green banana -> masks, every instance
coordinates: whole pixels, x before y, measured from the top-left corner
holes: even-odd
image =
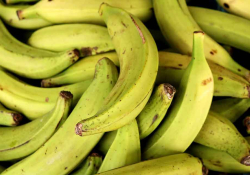
[[[35,18],[39,16],[51,22],[56,23],[85,23],[104,24],[103,20],[97,13],[99,8],[102,3],[107,3],[114,7],[121,8],[125,10],[134,15],[143,21],[147,21],[152,15],[152,4],[151,0],[124,0],[120,1],[108,0],[97,0],[93,1],[89,0],[79,0],[73,3],[71,0],[63,0],[51,1],[43,0],[32,6],[29,8],[22,10],[17,11],[18,16],[20,20],[24,19]]]
[[[211,148],[201,145],[193,143],[188,149],[187,152],[195,156],[200,158],[204,165],[205,166],[210,170],[221,172],[232,173],[249,173],[250,171],[249,161],[250,157],[248,157],[245,161],[241,163],[236,160],[231,156],[227,153],[222,151]]]
[[[72,175],[93,175],[97,173],[102,163],[102,156],[101,156],[97,153],[93,153],[89,155],[86,160],[83,161],[73,173],[70,174]]]
[[[111,170],[117,168],[137,163],[141,161],[141,156],[140,139],[138,127],[137,122],[138,121],[134,120],[132,122],[128,124],[117,130],[117,133],[113,142],[108,151],[98,172],[99,173]]]
[[[215,113],[210,111],[206,120],[202,128],[197,136],[194,141],[194,142],[219,150],[226,152],[229,154],[238,161],[241,162],[247,158],[248,157],[250,157],[249,150],[250,152],[250,147],[245,139],[239,132],[233,124],[227,119]]]
[[[104,135],[98,143],[96,147],[96,149],[102,153],[104,155],[106,155],[115,138],[117,133],[117,130],[109,132],[108,132],[104,134]]]
[[[64,116],[68,116],[73,96],[70,92],[66,91],[62,91],[59,96],[58,100],[53,110],[45,115],[38,119],[23,125],[15,127],[1,127],[0,130],[0,161],[5,161],[19,159],[27,156],[34,152],[39,148],[52,136],[55,131],[59,122]]]
[[[150,159],[164,156],[177,153],[184,152],[193,141],[199,132],[206,119],[212,100],[213,94],[213,90],[214,86],[212,74],[205,58],[203,48],[204,32],[198,31],[194,32],[193,47],[193,53],[192,60],[189,65],[182,78],[178,91],[175,96],[175,99],[171,106],[172,107],[167,116],[153,134],[151,134],[145,142],[144,149],[142,155],[143,159]],[[154,5],[158,2],[158,1],[154,1]]]
[[[4,4],[2,0],[0,0],[0,18],[6,23],[11,26],[16,28],[25,29],[29,30],[36,29],[47,26],[51,25],[53,24],[41,18],[32,19],[22,20],[20,21],[17,16],[15,12],[19,9],[24,9],[29,7],[28,5],[24,5],[8,6]]]
[[[235,14],[241,16],[245,18],[250,19],[250,2],[247,0],[239,0],[235,1],[225,0],[217,0],[217,1],[221,6],[222,7],[227,11],[233,14]]]
[[[245,51],[250,53],[250,46],[249,42],[250,38],[250,31],[248,30],[250,27],[250,21],[246,19],[230,14],[222,12],[215,10],[197,7],[189,7],[189,10],[192,15],[194,19],[197,23],[202,29],[206,33],[219,43],[226,44]],[[238,25],[234,25],[232,24],[237,24]]]
[[[181,54],[191,55],[192,49],[192,32],[201,30],[190,14],[186,5],[186,0],[158,0],[153,3],[155,15],[160,28],[168,43],[174,48],[178,50]],[[244,77],[250,82],[250,72],[246,69],[234,61],[225,49],[217,43],[207,35],[206,35],[204,43],[205,53],[205,57],[209,60],[213,61],[213,62],[222,66]]]
[[[75,49],[67,51],[60,53],[55,53],[38,49],[36,49],[22,43],[14,38],[8,31],[5,27],[1,20],[0,22],[0,66],[1,66],[21,76],[28,78],[38,79],[45,78],[52,76],[60,72],[71,65],[78,60],[79,56],[79,51]]]
[[[114,52],[110,52],[106,53],[96,55],[90,56],[89,56],[78,61],[67,69],[61,73],[58,74],[50,78],[42,80],[41,86],[46,87],[52,87],[66,84],[70,84],[88,80],[88,79],[92,79],[94,76],[95,70],[95,66],[99,59],[106,57],[110,59],[116,66],[119,66],[119,62],[117,54]]]
[[[176,92],[175,88],[171,85],[165,83],[158,86],[155,91],[150,98],[150,99],[147,104],[139,115],[136,119],[138,123],[138,126],[140,135],[140,139],[144,139],[145,138],[153,132],[158,126],[161,122],[165,116],[172,101]]]
[[[120,128],[133,120],[142,110],[146,104],[151,94],[157,73],[158,67],[158,53],[156,45],[150,33],[141,21],[136,17],[119,8],[112,7],[105,3],[101,5],[99,13],[103,18],[106,24],[119,58],[120,66],[120,72],[119,79],[104,103],[104,108],[95,115],[90,118],[80,121],[76,126],[76,134],[82,136],[111,131]]]
[[[36,2],[40,0],[5,0],[6,2],[6,4],[10,4],[23,3],[32,2]]]
[[[24,117],[20,114],[14,111],[13,111],[6,109],[0,102],[0,125],[9,126],[15,126],[19,125],[23,118]]]
[[[184,174],[201,175],[203,174],[202,169],[202,164],[200,160],[188,154],[184,153],[182,153],[155,159],[141,162],[139,163],[109,171],[102,173],[99,174],[102,175],[128,175],[126,174],[133,175],[153,175],[162,174],[171,175]]]
[[[103,133],[91,136],[80,137],[75,134],[74,127],[77,122],[82,119],[90,117],[96,113],[103,107],[103,103],[105,98],[109,94],[115,83],[118,77],[118,73],[113,63],[109,59],[104,58],[99,61],[96,66],[96,70],[95,77],[93,81],[87,90],[82,96],[80,100],[75,107],[66,121],[63,125],[43,146],[30,156],[15,164],[4,171],[3,175],[12,174],[18,175],[20,174],[25,175],[29,174],[44,175],[67,174],[73,170],[82,161],[88,156],[90,152],[99,141],[103,134]]]
[[[210,110],[215,112],[226,118],[232,122],[234,122],[247,111],[250,107],[250,99],[229,98],[227,98],[225,99],[224,99],[213,101],[211,106]]]
[[[246,116],[248,117],[245,117],[243,121],[243,125],[245,126],[247,134],[250,134],[250,116]]]
[[[54,51],[64,51],[73,48],[77,48],[83,56],[95,55],[101,53],[109,51],[114,50],[114,47],[110,37],[106,28],[105,27],[91,24],[63,24],[61,25],[57,25],[43,28],[34,32],[30,37],[28,41],[28,44],[34,47],[47,50]]]

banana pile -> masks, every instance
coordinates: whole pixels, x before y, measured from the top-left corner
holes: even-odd
[[[250,173],[250,115],[247,111],[250,107],[250,71],[246,65],[235,62],[233,51],[243,52],[250,57],[250,0],[217,0],[217,5],[225,9],[226,13],[210,8],[200,7],[196,0],[55,0],[0,0],[0,175],[96,175],[200,175],[228,173]]]

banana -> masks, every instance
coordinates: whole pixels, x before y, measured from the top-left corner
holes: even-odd
[[[172,107],[167,116],[153,134],[149,136],[145,142],[144,149],[142,155],[143,159],[150,159],[164,156],[177,153],[184,152],[193,141],[199,132],[206,119],[212,101],[214,84],[213,81],[213,77],[204,55],[203,46],[204,32],[198,31],[194,32],[193,47],[193,53],[192,60],[189,65],[183,76],[177,93],[176,93],[174,102],[172,103]],[[159,1],[154,1],[154,4],[158,2]]]
[[[245,117],[245,119],[243,121],[243,125],[245,126],[247,134],[250,134],[250,116],[249,116]]]
[[[176,0],[158,0],[153,3],[155,13],[157,21],[164,36],[168,43],[174,48],[178,50],[181,54],[191,55],[192,51],[192,32],[201,30],[200,28],[189,13],[185,0],[179,0],[179,2]],[[244,77],[250,82],[250,71],[240,65],[233,60],[226,50],[207,35],[205,36],[204,47],[205,57],[209,60],[213,61],[213,62],[222,66]]]
[[[0,130],[1,135],[0,140],[1,143],[0,148],[0,161],[6,161],[18,159],[25,157],[36,151],[40,147],[52,136],[57,126],[60,121],[64,116],[68,116],[73,96],[70,92],[66,91],[62,91],[59,96],[58,100],[53,110],[42,117],[38,119],[23,125],[15,127],[1,127]]]
[[[51,25],[53,24],[41,18],[32,19],[22,20],[20,21],[17,16],[16,11],[19,9],[24,9],[29,7],[28,5],[24,5],[8,6],[4,4],[2,0],[0,0],[0,18],[6,23],[11,26],[16,28],[29,30],[41,28],[47,26]]]
[[[158,68],[158,53],[156,45],[150,33],[140,20],[136,17],[119,8],[112,7],[105,3],[101,5],[99,13],[103,18],[107,25],[108,30],[119,58],[120,66],[120,73],[118,81],[105,101],[104,108],[95,115],[90,118],[80,121],[76,126],[76,134],[82,136],[111,131],[120,128],[133,120],[142,110],[146,104],[151,94],[156,77]]]
[[[40,0],[5,0],[6,2],[6,4],[10,4],[23,3],[32,2],[36,2]]]
[[[213,101],[211,106],[210,110],[215,112],[226,118],[232,122],[234,122],[246,112],[250,107],[250,99],[229,98],[228,98],[224,99],[218,100]]]
[[[38,49],[36,49],[22,43],[14,38],[8,31],[5,27],[1,20],[0,22],[0,66],[1,66],[19,75],[27,78],[40,79],[49,77],[54,75],[60,72],[71,65],[78,60],[79,56],[79,51],[75,49],[67,51],[60,53],[55,53]]]
[[[106,57],[110,59],[116,66],[119,66],[119,62],[117,54],[114,52],[110,52],[106,53],[96,55],[90,56],[89,56],[78,61],[67,69],[61,73],[58,74],[50,78],[42,80],[41,86],[46,87],[52,87],[66,84],[70,84],[88,80],[88,79],[92,79],[94,76],[95,70],[95,66],[99,59]]]
[[[224,9],[229,12],[233,14],[235,14],[239,16],[241,16],[245,18],[250,19],[250,2],[247,0],[239,0],[235,1],[227,0],[217,0],[218,4]]]
[[[81,162],[88,156],[90,152],[102,137],[103,133],[91,136],[80,137],[75,134],[74,127],[77,122],[82,119],[90,117],[96,113],[102,108],[104,100],[110,92],[114,85],[118,77],[118,73],[113,63],[105,58],[100,60],[96,66],[96,72],[95,77],[93,81],[87,90],[82,96],[80,100],[75,107],[68,118],[63,125],[43,146],[30,156],[15,164],[4,171],[3,174],[27,175],[33,174],[40,175],[44,175],[67,174],[73,170]]]
[[[150,98],[150,99],[147,104],[139,115],[136,119],[138,123],[138,126],[140,135],[140,139],[143,139],[150,135],[158,126],[161,122],[165,116],[172,101],[176,92],[175,88],[171,85],[166,83],[158,86],[155,91]]]
[[[162,174],[171,175],[184,174],[201,175],[203,174],[202,169],[202,164],[200,160],[188,154],[184,153],[180,154],[177,154],[160,158],[141,162],[139,163],[109,171],[102,173],[99,174],[102,175],[125,175],[129,174],[130,175],[151,175]]]
[[[132,122],[128,124],[117,130],[117,133],[113,142],[108,151],[98,172],[99,173],[107,171],[129,165],[137,163],[141,161],[141,156],[140,139],[138,127],[137,122],[138,121],[134,120]]]
[[[193,143],[188,149],[187,152],[191,154],[200,158],[204,165],[205,166],[210,170],[221,172],[232,173],[249,173],[250,171],[249,161],[250,157],[248,157],[245,161],[241,163],[236,160],[231,156],[227,153],[222,151],[211,148],[201,145]]]
[[[64,51],[73,48],[77,48],[83,56],[95,55],[97,54],[114,50],[114,47],[110,37],[106,28],[105,27],[91,24],[64,24],[60,25],[57,25],[43,28],[34,32],[30,37],[28,41],[28,44],[34,47],[47,50],[54,51]]]
[[[250,31],[247,29],[250,28],[250,21],[246,19],[230,14],[222,12],[215,10],[197,7],[189,7],[189,10],[197,24],[210,36],[215,40],[220,43],[229,45],[247,52],[250,52],[250,46],[249,42],[250,38]],[[233,25],[231,24],[236,24],[237,22],[237,25]]]
[[[0,125],[9,126],[15,126],[19,125],[23,118],[24,117],[20,114],[14,111],[13,111],[6,109],[0,102]]]
[[[206,146],[219,150],[226,152],[229,154],[238,161],[241,162],[247,158],[248,157],[250,157],[249,151],[250,147],[245,139],[239,132],[233,124],[227,119],[217,114],[210,111],[206,120],[202,128],[197,136],[194,141],[195,142],[200,144]]]
[[[21,20],[24,19],[35,18],[39,16],[51,22],[56,23],[86,23],[101,24],[101,25],[105,24],[102,18],[99,16],[98,11],[99,8],[102,3],[107,3],[114,7],[121,8],[125,10],[134,15],[143,21],[147,21],[152,15],[152,4],[151,0],[124,0],[120,1],[108,0],[97,0],[93,1],[89,0],[79,0],[73,3],[71,0],[61,0],[53,1],[41,0],[41,1],[27,9],[17,11],[18,18]]]
[[[73,173],[70,174],[72,175],[93,175],[97,173],[102,163],[102,156],[101,156],[97,153],[93,153],[89,155],[87,159],[83,161]]]
[[[108,132],[104,134],[104,135],[98,143],[96,147],[96,149],[102,153],[104,155],[106,155],[115,138],[117,133],[117,130],[109,132]]]

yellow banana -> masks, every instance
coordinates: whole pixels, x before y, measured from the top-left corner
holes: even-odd
[[[0,125],[9,126],[14,126],[19,125],[23,118],[24,117],[20,114],[14,111],[13,111],[6,109],[0,102]]]
[[[119,58],[120,66],[120,73],[118,81],[105,101],[104,108],[95,115],[90,118],[78,122],[76,129],[76,133],[79,135],[88,135],[110,131],[118,129],[132,121],[142,110],[146,104],[151,94],[157,73],[158,67],[158,54],[156,45],[150,33],[140,20],[136,17],[119,8],[112,7],[104,3],[101,5],[99,13],[103,18],[106,24]]]
[[[77,122],[82,119],[90,117],[96,113],[103,107],[104,100],[110,92],[116,82],[118,75],[116,68],[112,62],[105,58],[99,61],[96,66],[96,72],[95,77],[93,81],[87,90],[82,96],[80,100],[67,119],[63,125],[43,146],[30,156],[17,163],[5,170],[2,174],[17,175],[31,175],[29,174],[44,175],[67,174],[73,170],[81,162],[88,156],[90,152],[99,141],[103,134],[103,133],[94,135],[92,136],[80,137],[75,134],[74,127]]]
[[[96,147],[96,149],[102,153],[104,155],[106,155],[115,138],[117,133],[117,130],[109,132],[108,132],[104,134],[104,135],[98,143]]]
[[[0,130],[1,135],[0,140],[1,145],[0,146],[0,161],[5,161],[19,159],[28,156],[39,148],[52,136],[60,121],[64,116],[68,116],[71,105],[72,99],[73,97],[71,93],[66,91],[62,91],[55,106],[53,110],[40,118],[23,125],[15,127],[1,127]]]

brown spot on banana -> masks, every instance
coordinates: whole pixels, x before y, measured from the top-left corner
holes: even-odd
[[[82,136],[82,131],[83,133],[82,129],[82,125],[83,126],[81,123],[77,123],[76,128],[75,126],[75,131],[76,135]]]
[[[226,3],[224,3],[223,6],[228,9],[231,7]]]
[[[172,99],[175,93],[176,93],[176,89],[171,85],[167,83],[164,83],[164,91],[168,98],[168,99]]]
[[[11,116],[12,116],[15,123],[14,122],[14,126],[15,126],[19,125],[23,118],[24,117],[20,114],[16,113],[12,113]]]
[[[203,165],[202,170],[202,175],[208,175],[209,171],[208,168]]]
[[[202,85],[204,85],[204,86],[211,82],[212,82],[212,78],[211,77],[202,81]]]
[[[152,126],[157,119],[158,118],[158,114],[156,114],[153,118],[152,122],[150,126]]]
[[[244,157],[241,162],[243,165],[250,166],[250,155],[249,155],[245,157]]]

